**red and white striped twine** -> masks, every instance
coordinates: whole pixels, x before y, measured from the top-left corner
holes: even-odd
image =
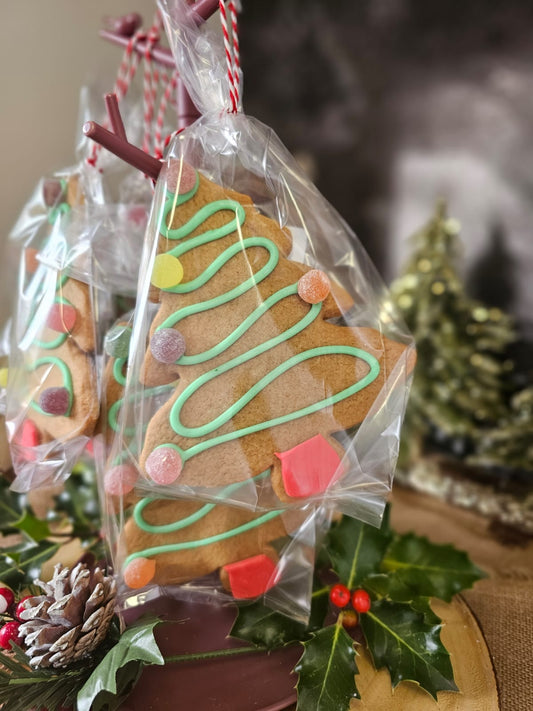
[[[130,87],[142,60],[144,60],[143,83],[143,148],[147,153],[151,153],[152,133],[154,150],[158,157],[162,156],[165,145],[163,134],[165,116],[168,106],[177,83],[177,76],[175,71],[171,72],[159,68],[153,60],[153,48],[159,41],[163,25],[160,11],[156,12],[151,28],[148,32],[140,30],[133,35],[126,46],[117,74],[114,87],[114,91],[119,101],[125,97]],[[87,161],[91,165],[96,167],[101,148],[98,144],[94,143]],[[142,56],[135,49],[136,44],[142,40],[146,40],[147,46]],[[156,100],[159,89],[162,91],[160,102],[156,113]],[[103,122],[104,127],[110,127],[107,117]],[[154,113],[156,115],[154,131]]]
[[[238,31],[238,9],[235,0],[230,0],[229,5],[232,29],[233,51],[233,58],[234,80],[237,105],[239,104],[240,98],[240,49]]]
[[[113,90],[119,101],[126,95],[138,68],[140,60],[140,56],[134,51],[135,46],[137,42],[146,37],[146,34],[142,31],[137,31],[130,39],[124,52],[117,74]],[[87,159],[87,163],[95,168],[101,151],[101,146],[94,142],[91,147],[90,155]],[[104,127],[108,127],[109,122],[106,118],[103,122]]]
[[[229,34],[226,8],[224,0],[219,0],[219,4],[221,23],[225,50],[231,107],[233,113],[237,113],[240,100],[240,94],[239,90],[240,80],[240,56],[238,35],[237,10],[237,6],[235,0],[229,0],[228,5],[231,18],[231,43]]]
[[[153,48],[159,40],[159,31],[153,26],[148,33],[146,49],[144,55],[143,92],[144,111],[143,109],[144,129],[142,148],[146,152],[151,153],[151,132],[155,106],[155,102],[159,80],[160,80],[159,70],[153,61],[152,54]]]
[[[166,73],[162,75],[162,79],[166,84],[165,89],[162,95],[156,118],[154,137],[154,154],[156,158],[162,158],[164,150],[167,145],[163,137],[164,121],[169,101],[176,90],[178,79],[178,74],[175,69],[170,76]]]

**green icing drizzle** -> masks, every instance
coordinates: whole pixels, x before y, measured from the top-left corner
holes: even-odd
[[[369,367],[369,372],[360,380],[336,394],[282,416],[203,441],[185,450],[170,442],[159,446],[174,448],[185,461],[202,451],[220,444],[309,415],[351,396],[366,387],[375,380],[380,371],[379,361],[372,355],[358,348],[347,346],[324,346],[311,349],[295,355],[263,377],[244,395],[222,414],[200,427],[187,428],[180,421],[180,413],[187,400],[204,385],[220,375],[246,362],[288,340],[304,329],[318,317],[323,305],[319,303],[310,306],[308,313],[295,324],[277,336],[216,368],[202,374],[181,393],[170,411],[170,423],[173,430],[182,437],[205,437],[229,421],[274,380],[295,366],[309,359],[325,355],[348,355],[364,360]],[[271,240],[259,235],[243,239],[227,248],[199,275],[194,279],[163,290],[172,293],[189,293],[206,284],[226,264],[241,251],[253,247],[262,247],[268,251],[269,259],[261,269],[236,287],[216,297],[179,309],[164,321],[157,329],[172,328],[183,319],[229,302],[250,290],[273,272],[279,261],[279,250]],[[235,212],[235,218],[219,228],[208,230],[169,250],[168,254],[178,257],[195,248],[229,235],[244,224],[246,214],[242,204],[232,200],[217,200],[203,207],[186,223],[177,229],[169,229],[167,222],[170,213],[170,223],[176,207],[185,203],[196,194],[199,184],[199,176],[191,192],[181,195],[169,194],[161,215],[160,232],[169,240],[180,240],[189,235],[211,216],[222,210]],[[280,289],[266,299],[231,333],[219,343],[202,353],[183,356],[176,362],[181,365],[192,365],[207,361],[226,351],[234,343],[273,306],[283,299],[297,294],[297,283]],[[148,548],[132,554],[126,559],[126,565],[136,558],[194,549],[228,539],[255,528],[280,515],[282,510],[275,510],[265,514],[248,523],[206,538]],[[137,503],[133,516],[139,528],[149,533],[165,534],[183,529],[202,520],[216,505],[207,503],[192,515],[169,524],[152,526],[143,519],[144,508],[159,498],[146,497]],[[243,484],[239,482],[223,489],[221,493],[226,497]],[[258,477],[268,475],[268,471]]]
[[[160,500],[160,498],[147,497],[139,501],[134,508],[133,516],[136,523],[141,529],[149,533],[156,534],[161,534],[174,532],[186,528],[202,519],[211,511],[215,508],[216,504],[212,503],[204,505],[199,510],[187,517],[170,524],[152,525],[147,523],[143,517],[144,510],[150,503]],[[222,489],[220,493],[225,498],[243,486],[243,482],[236,482]],[[267,477],[271,473],[269,469],[254,477],[254,481],[258,481]],[[280,509],[277,514],[281,513]]]
[[[153,556],[164,553],[170,553],[200,548],[233,537],[250,530],[256,528],[280,515],[282,511],[278,510],[269,512],[245,524],[212,536],[197,540],[159,546],[150,548],[131,554],[126,560],[125,565],[127,565],[136,558]]]
[[[291,368],[313,357],[343,354],[364,360],[370,369],[365,377],[336,394],[282,416],[223,435],[205,440],[185,450],[176,445],[167,444],[178,451],[185,461],[202,451],[222,443],[309,415],[351,396],[374,381],[380,372],[379,361],[369,353],[354,347],[333,345],[314,348],[295,355],[265,376],[225,412],[200,427],[188,428],[181,424],[180,413],[185,404],[201,387],[215,378],[288,340],[300,332],[320,315],[322,303],[310,305],[309,312],[295,324],[283,332],[243,354],[201,375],[182,392],[171,409],[170,422],[172,429],[181,437],[206,437],[234,417],[255,397],[273,381]],[[240,240],[226,249],[195,279],[164,290],[173,293],[188,293],[206,284],[233,256],[250,247],[262,247],[268,251],[269,259],[263,267],[236,287],[216,297],[190,305],[176,311],[158,326],[157,330],[174,327],[183,319],[229,302],[250,290],[272,273],[279,261],[279,250],[273,242],[265,237],[253,236]],[[204,206],[181,227],[174,229],[168,228],[167,219],[177,206],[192,198],[198,189],[199,178],[190,193],[176,196],[170,193],[162,212],[161,233],[170,240],[180,240],[194,232],[210,217],[222,210],[234,212],[236,216],[221,227],[205,231],[171,249],[168,253],[177,257],[195,248],[226,236],[244,224],[246,213],[241,204],[233,200],[218,200]],[[201,353],[184,355],[176,362],[180,365],[192,365],[205,362],[223,353],[233,344],[274,305],[283,299],[297,294],[297,282],[279,290],[267,298],[231,333],[215,346]]]
[[[30,369],[32,372],[42,366],[50,364],[59,368],[61,372],[64,387],[67,389],[69,396],[69,403],[68,408],[64,416],[69,418],[73,403],[73,388],[71,372],[65,362],[59,358],[51,356],[38,359],[34,362]],[[44,412],[40,406],[32,400],[30,403],[31,407],[41,414],[48,416],[54,416],[49,413]]]
[[[61,333],[54,339],[50,341],[44,341],[36,338],[33,342],[34,345],[42,349],[49,350],[53,350],[59,347],[67,340],[69,333]],[[72,306],[72,303],[63,297],[55,295],[54,303],[57,303]],[[69,276],[66,276],[63,281],[59,280],[57,289],[61,288]]]
[[[322,346],[305,351],[292,357],[262,378],[244,395],[222,414],[200,427],[190,428],[183,426],[179,419],[180,412],[187,400],[203,385],[223,373],[253,357],[254,348],[244,357],[235,358],[215,369],[203,374],[183,391],[174,404],[170,413],[170,423],[176,433],[184,437],[204,437],[220,427],[237,414],[271,382],[294,366],[316,356],[343,354],[361,358],[371,367],[365,377],[336,394],[293,412],[204,441],[186,450],[176,447],[184,461],[201,452],[214,446],[285,423],[314,413],[326,407],[334,404],[356,393],[373,382],[379,373],[379,363],[375,357],[358,348],[346,346]]]
[[[71,211],[71,207],[68,202],[64,201],[55,206],[49,209],[48,222],[53,225],[56,220],[60,215],[67,214]],[[61,188],[63,189],[61,191],[63,195],[66,191],[67,185],[67,181],[64,179],[60,179]]]
[[[119,431],[120,427],[118,423],[118,414],[124,402],[124,398],[120,398],[109,408],[108,417],[108,421],[109,425],[115,432]],[[175,386],[172,384],[145,389],[143,392],[143,399],[158,395],[167,392]],[[136,426],[132,425],[132,426],[123,428],[124,434],[129,437],[134,436],[138,429]],[[138,398],[138,393],[133,393],[129,395],[128,400],[132,401]],[[144,428],[145,430],[147,425],[146,424]]]
[[[127,362],[127,358],[117,358],[113,365],[113,376],[117,383],[122,386],[125,386],[126,379],[123,373],[123,369],[126,362]]]

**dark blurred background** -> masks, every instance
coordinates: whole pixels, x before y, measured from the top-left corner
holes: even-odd
[[[393,278],[408,252],[407,237],[429,219],[438,196],[448,199],[449,213],[461,222],[465,251],[463,266],[471,294],[513,312],[528,331],[533,305],[533,3],[523,0],[329,0],[242,0],[241,33],[245,110],[273,127],[292,152],[299,157],[323,193],[353,227],[387,280]]]
[[[387,281],[393,278],[408,252],[407,237],[429,219],[437,196],[448,197],[450,213],[462,222],[465,253],[463,264],[472,294],[512,311],[524,325],[531,320],[533,304],[533,1],[523,0],[242,0],[241,31],[245,110],[272,126],[307,168],[322,191],[356,231]],[[122,53],[97,37],[103,15],[138,10],[149,24],[156,0],[97,0],[85,5],[65,0],[49,0],[45,3],[3,3],[0,51],[2,87],[0,146],[3,163],[3,188],[0,192],[0,225],[4,238],[40,177],[74,162],[75,137],[80,121],[77,114],[79,90],[83,84],[96,84],[99,92],[110,90]]]

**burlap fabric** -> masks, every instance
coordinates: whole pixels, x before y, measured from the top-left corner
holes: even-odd
[[[451,543],[467,551],[471,557],[490,577],[477,583],[473,590],[464,592],[463,596],[478,621],[491,656],[498,688],[501,711],[533,711],[533,540],[516,535],[511,530],[493,529],[487,519],[463,509],[456,508],[423,494],[396,488],[393,496],[392,525],[400,532],[414,530],[438,543]]]

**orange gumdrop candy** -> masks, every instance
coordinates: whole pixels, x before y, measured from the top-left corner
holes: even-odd
[[[308,272],[299,279],[298,284],[298,293],[304,302],[311,304],[315,304],[323,301],[329,295],[331,288],[331,284],[327,275],[322,270],[313,269]]]
[[[133,589],[138,589],[147,585],[153,578],[155,574],[155,569],[156,565],[154,561],[150,559],[141,557],[135,559],[128,564],[124,571],[124,580],[127,586]]]

